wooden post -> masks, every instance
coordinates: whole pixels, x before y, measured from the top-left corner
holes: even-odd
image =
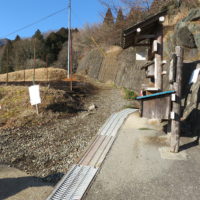
[[[72,34],[70,37],[71,42],[70,45],[70,69],[71,83],[71,87],[70,88],[72,92]]]
[[[183,47],[177,46],[175,49],[176,54],[177,58],[176,78],[176,82],[174,82],[173,87],[176,93],[176,99],[174,103],[173,101],[173,111],[175,114],[175,119],[172,119],[172,126],[171,143],[171,147],[170,151],[174,153],[178,153],[179,149],[180,134],[180,130],[181,106],[182,86],[182,75],[183,61],[184,51]]]
[[[155,87],[161,90],[162,92],[163,90],[162,71],[162,67],[163,51],[163,25],[159,23],[158,23],[156,27],[155,34],[158,46],[157,48],[157,52],[155,54],[156,63],[157,63],[155,74]]]
[[[6,85],[8,85],[8,39],[7,42],[7,78]]]

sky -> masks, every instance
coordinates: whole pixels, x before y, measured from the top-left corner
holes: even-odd
[[[5,38],[12,40],[14,40],[17,34],[22,38],[25,37],[32,37],[38,28],[41,32],[47,32],[45,31],[59,29],[63,27],[67,28],[69,23],[69,16],[68,9],[65,10],[38,23],[16,33],[6,36],[7,35],[16,31],[35,22],[52,14],[69,6],[69,0],[33,0],[35,1],[27,0],[0,0],[0,39]],[[72,7],[71,16],[71,28],[81,28],[86,22],[86,21],[90,24],[95,23],[102,22],[103,19],[99,16],[99,11],[103,10],[102,5],[96,0],[71,0],[71,9]]]

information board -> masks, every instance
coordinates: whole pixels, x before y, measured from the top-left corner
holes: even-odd
[[[32,85],[34,86],[30,86],[29,89],[30,101],[31,105],[34,105],[42,103],[41,102],[40,94],[39,85]]]

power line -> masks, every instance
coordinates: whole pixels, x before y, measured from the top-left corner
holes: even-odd
[[[83,26],[82,22],[80,20],[72,9],[71,9],[73,13],[82,25]]]
[[[20,31],[29,27],[33,25],[46,19],[61,12],[69,8],[67,7],[65,8],[50,15],[35,22],[20,29],[11,33],[6,35],[2,37],[0,37],[0,39],[2,39],[8,36]]]

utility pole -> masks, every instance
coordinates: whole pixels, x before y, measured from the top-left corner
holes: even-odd
[[[69,71],[70,73],[70,32],[71,18],[71,0],[69,0],[69,20],[68,35],[68,79],[70,75]]]

